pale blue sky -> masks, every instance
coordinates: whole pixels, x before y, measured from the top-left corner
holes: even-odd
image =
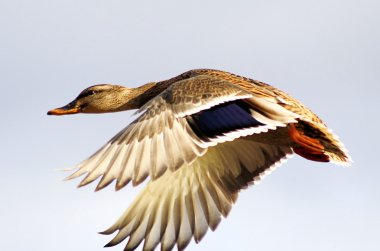
[[[0,228],[1,250],[14,251],[26,250],[31,251],[69,250],[74,251],[100,251],[111,237],[96,234],[112,224],[128,206],[138,189],[126,188],[118,193],[111,187],[97,193],[93,193],[94,185],[80,189],[75,188],[79,181],[65,182],[60,181],[67,175],[54,169],[74,165],[88,156],[131,121],[130,112],[116,114],[46,117],[46,111],[69,102],[85,87],[98,83],[113,83],[135,86],[151,81],[166,79],[193,68],[212,68],[225,70],[272,84],[299,99],[318,114],[341,137],[356,163],[350,168],[312,162],[296,157],[290,160],[256,186],[243,191],[228,218],[222,221],[215,233],[209,232],[200,244],[191,243],[187,250],[217,250],[298,251],[377,250],[380,245],[380,170],[378,162],[379,123],[380,35],[379,1],[320,0],[316,1],[293,0],[283,1],[264,0],[256,1],[188,1],[144,0],[140,1],[102,0],[48,0],[0,0],[0,71],[2,119],[0,125],[1,137]],[[106,250],[122,250],[124,246],[120,245]]]

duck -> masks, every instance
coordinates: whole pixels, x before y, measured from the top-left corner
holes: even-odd
[[[343,144],[318,116],[299,101],[282,91],[266,83],[224,71],[208,69],[194,69],[163,81],[151,82],[135,88],[106,84],[93,85],[82,91],[73,101],[62,107],[48,111],[47,115],[89,114],[106,113],[136,110],[136,119],[122,130],[91,156],[72,168],[72,174],[65,179],[70,180],[84,175],[78,186],[81,187],[99,179],[95,191],[101,190],[115,181],[115,189],[119,190],[130,183],[136,186],[148,179],[144,188],[118,220],[101,234],[116,234],[106,247],[117,245],[127,239],[124,250],[135,250],[141,243],[143,250],[154,250],[160,245],[161,250],[172,250],[176,245],[179,250],[184,250],[192,239],[197,243],[202,240],[208,229],[215,230],[223,217],[227,217],[241,190],[258,183],[261,179],[292,156],[297,155],[312,161],[333,163],[345,166],[350,165],[351,159]]]

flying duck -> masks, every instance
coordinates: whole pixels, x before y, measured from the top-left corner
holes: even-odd
[[[223,71],[206,69],[197,69],[188,71],[168,80],[153,82],[134,88],[106,84],[91,86],[82,91],[75,100],[65,106],[48,111],[47,115],[61,115],[81,113],[107,113],[137,109],[138,117],[89,158],[74,167],[74,172],[66,179],[71,179],[85,175],[78,186],[84,186],[100,178],[95,191],[105,187],[115,180],[116,191],[131,183],[134,187],[149,178],[149,182],[122,216],[109,228],[101,233],[108,234],[117,233],[106,246],[113,246],[128,238],[125,250],[134,250],[143,242],[143,250],[154,250],[159,244],[162,250],[170,250],[176,245],[179,250],[184,250],[193,237],[196,243],[201,240],[209,228],[215,230],[222,218],[227,216],[241,189],[257,182],[292,155],[296,154],[313,161],[330,162],[347,166],[351,160],[342,143],[322,121],[319,117],[301,103],[284,92],[265,83]]]

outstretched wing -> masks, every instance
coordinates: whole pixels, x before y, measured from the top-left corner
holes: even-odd
[[[168,169],[174,171],[185,164],[190,165],[200,156],[204,155],[209,147],[222,142],[233,140],[237,138],[267,131],[294,121],[295,116],[281,107],[264,97],[255,96],[239,87],[226,81],[209,76],[201,75],[174,83],[166,90],[143,106],[140,110],[141,115],[92,156],[75,167],[78,169],[68,179],[74,178],[87,173],[80,186],[87,184],[102,176],[96,190],[106,186],[116,179],[116,188],[120,189],[131,181],[135,185],[140,183],[149,175],[153,180],[160,176]]]
[[[134,250],[144,239],[144,250],[152,250],[161,242],[161,250],[171,250],[176,243],[179,250],[185,249],[192,237],[198,243],[210,227],[213,231],[220,222],[222,216],[226,217],[237,198],[238,191],[249,184],[258,181],[261,177],[283,161],[293,153],[289,146],[280,146],[270,145],[244,139],[238,139],[234,141],[223,143],[209,149],[207,153],[189,165],[185,164],[177,171],[168,170],[158,179],[149,182],[147,186],[115,224],[103,233],[108,235],[118,230],[117,234],[107,246],[112,246],[117,244],[129,237],[125,250]]]

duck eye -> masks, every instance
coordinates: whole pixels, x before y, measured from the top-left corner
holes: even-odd
[[[93,95],[97,92],[94,90],[90,90],[83,92],[76,98],[82,98]]]

